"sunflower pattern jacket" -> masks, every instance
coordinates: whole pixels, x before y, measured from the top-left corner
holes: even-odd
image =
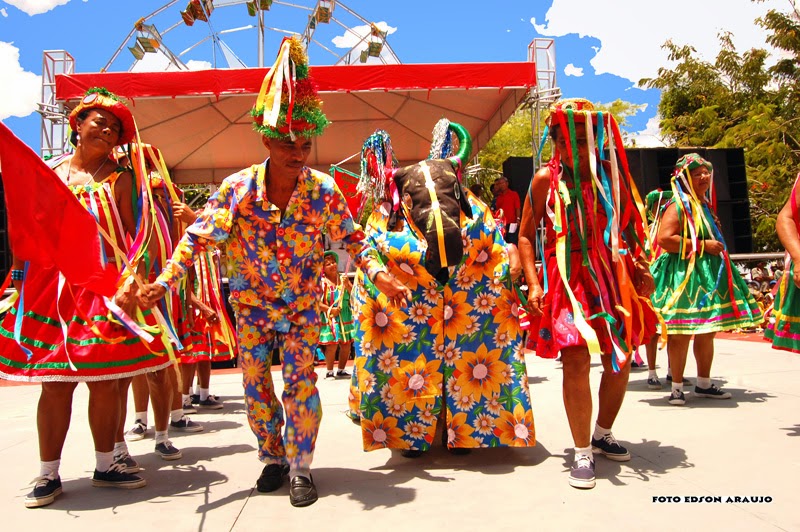
[[[437,420],[444,409],[446,446],[464,448],[508,446],[526,447],[535,445],[534,426],[518,315],[519,303],[511,287],[507,250],[489,208],[469,193],[473,216],[460,215],[465,251],[460,263],[452,269],[448,283],[441,285],[424,267],[427,242],[406,218],[400,230],[387,231],[388,209],[385,205],[374,212],[367,226],[368,239],[379,252],[387,269],[412,290],[413,296],[407,308],[399,309],[389,305],[386,298],[362,275],[356,299],[361,303],[355,341],[356,367],[351,394],[353,403],[359,404],[364,449],[368,451],[383,448],[427,450],[433,443]]]

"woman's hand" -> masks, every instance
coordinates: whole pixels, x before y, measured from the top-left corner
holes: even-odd
[[[337,307],[330,307],[328,314],[333,317],[338,317],[340,314],[340,309]]]
[[[711,239],[703,240],[703,244],[702,248],[704,252],[713,255],[717,256],[721,254],[725,250],[724,246],[721,242]]]
[[[132,317],[134,316],[139,303],[137,295],[138,290],[136,285],[133,283],[125,283],[118,291],[114,297],[114,301],[126,315]]]
[[[197,218],[196,213],[187,205],[183,203],[177,201],[173,203],[173,212],[175,217],[188,224],[194,223]]]
[[[635,263],[634,278],[634,286],[639,296],[648,297],[655,291],[655,283],[648,264],[644,261],[638,261]]]
[[[526,308],[531,316],[534,317],[542,316],[543,300],[544,294],[541,287],[537,282],[537,284],[529,288],[528,300]]]

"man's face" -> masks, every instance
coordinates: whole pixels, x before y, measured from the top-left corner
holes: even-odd
[[[264,144],[270,152],[270,164],[272,168],[283,170],[292,173],[299,174],[302,169],[305,165],[310,154],[312,143],[311,139],[304,137],[298,137],[293,142],[289,137],[285,137],[277,139],[268,137],[262,137]]]
[[[583,123],[577,123],[575,126],[576,144],[572,148],[578,150],[579,161],[580,165],[580,172],[583,177],[588,177],[590,173],[588,145],[587,143],[585,127]],[[573,159],[567,148],[567,138],[564,134],[561,127],[555,128],[554,138],[555,144],[560,154],[562,164],[571,169],[573,168]]]
[[[497,194],[501,194],[506,191],[508,187],[508,183],[507,179],[503,178],[504,179],[499,179],[496,183],[496,192]]]

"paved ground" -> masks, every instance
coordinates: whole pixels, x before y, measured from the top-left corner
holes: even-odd
[[[633,458],[623,465],[597,457],[597,488],[583,492],[567,486],[567,472],[571,457],[570,437],[560,398],[560,364],[530,356],[528,361],[538,445],[528,450],[488,449],[457,457],[438,449],[413,462],[389,451],[361,452],[360,432],[345,416],[347,381],[319,381],[325,412],[313,470],[322,499],[304,510],[290,507],[287,487],[273,494],[258,494],[253,487],[261,469],[243,410],[240,379],[236,371],[215,372],[211,388],[225,400],[225,410],[193,416],[207,428],[204,433],[172,437],[185,456],[176,463],[163,461],[152,453],[153,439],[130,443],[131,450],[145,469],[148,487],[130,491],[93,488],[89,480],[95,461],[86,419],[87,389],[79,387],[61,469],[64,494],[49,508],[26,510],[22,501],[39,469],[34,417],[39,386],[0,386],[2,404],[0,448],[4,477],[0,485],[0,508],[6,523],[2,530],[90,530],[94,529],[191,531],[246,530],[402,530],[411,528],[476,530],[561,529],[669,530],[682,529],[755,530],[800,530],[800,495],[793,477],[800,474],[800,357],[770,349],[766,343],[719,339],[713,377],[735,396],[729,402],[688,397],[685,408],[667,405],[667,392],[646,389],[647,371],[633,372],[624,407],[613,432],[629,445]],[[729,497],[770,497],[771,503],[726,502]],[[683,502],[686,497],[721,497],[722,503]],[[593,365],[593,386],[598,384],[600,367]],[[674,497],[681,502],[653,502],[657,497]],[[695,367],[690,361],[687,375],[693,379]]]

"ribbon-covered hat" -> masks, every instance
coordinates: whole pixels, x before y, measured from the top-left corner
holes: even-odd
[[[322,103],[318,96],[316,86],[309,74],[308,59],[300,39],[296,36],[283,38],[275,63],[264,78],[256,103],[251,111],[254,121],[254,129],[264,136],[275,138],[289,137],[293,139],[297,136],[310,137],[320,135],[329,123],[321,108]]]
[[[130,143],[133,139],[135,135],[135,125],[133,116],[127,106],[121,101],[119,97],[104,88],[98,87],[88,89],[82,100],[71,112],[69,118],[69,122],[70,126],[73,131],[77,131],[77,118],[80,113],[86,110],[93,109],[104,109],[110,112],[120,120],[121,128],[117,145],[122,145]]]
[[[711,172],[713,172],[713,165],[708,161],[696,153],[690,153],[683,156],[676,162],[674,170],[674,175],[678,175],[687,170],[690,172],[698,167],[703,166],[707,168]]]
[[[547,125],[552,128],[559,125],[559,121],[556,117],[560,114],[566,115],[568,111],[572,111],[575,122],[585,122],[585,118],[587,113],[591,114],[593,122],[597,120],[594,106],[591,101],[581,98],[571,98],[569,99],[562,99],[551,104],[546,122]]]

